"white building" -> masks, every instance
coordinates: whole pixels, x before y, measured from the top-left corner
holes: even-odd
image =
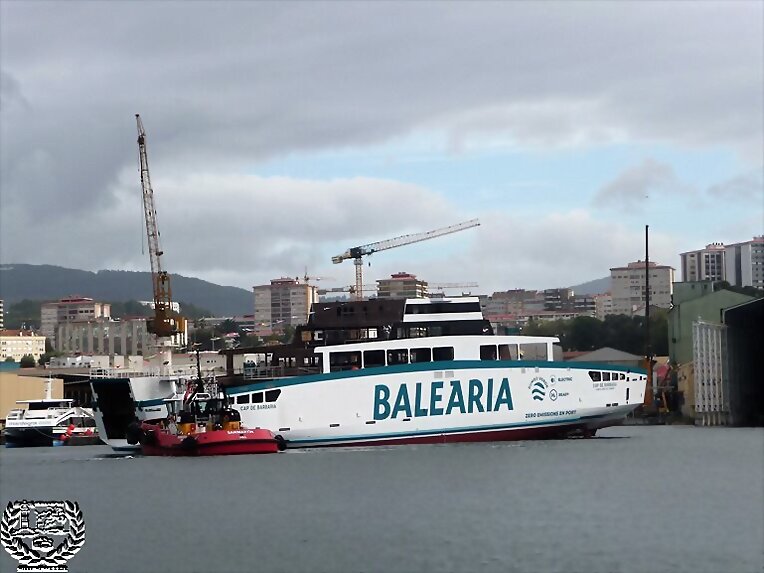
[[[749,241],[725,246],[725,278],[730,284],[741,287],[748,286],[764,289],[764,236],[758,236]]]
[[[4,303],[3,299],[0,299],[0,330],[4,330]]]
[[[111,305],[106,303],[97,302],[90,298],[75,296],[70,296],[54,302],[46,302],[41,305],[41,334],[51,339],[52,344],[57,347],[56,337],[59,325],[71,322],[83,321],[110,317]]]
[[[645,273],[645,261],[635,261],[624,267],[615,267],[610,269],[611,275],[612,314],[639,315],[644,315],[646,302]],[[673,290],[674,274],[673,267],[657,264],[650,261],[649,265],[650,305],[662,308],[670,308]]]
[[[269,285],[253,286],[254,298],[254,323],[272,326],[307,324],[312,303],[318,302],[317,287],[306,283],[301,283],[297,280],[292,278],[272,279]]]
[[[726,250],[724,244],[720,243],[713,243],[700,250],[686,252],[680,254],[681,260],[681,276],[683,282],[710,281],[717,281],[726,280],[725,275],[725,254]]]
[[[12,358],[15,362],[19,362],[23,356],[28,355],[33,356],[36,362],[45,352],[45,336],[40,335],[31,331],[19,330],[0,330],[0,362],[5,361],[8,357]]]

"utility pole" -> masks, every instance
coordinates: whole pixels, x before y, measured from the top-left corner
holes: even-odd
[[[654,388],[653,373],[653,360],[650,335],[650,283],[649,278],[650,274],[649,263],[649,225],[645,225],[645,334],[646,338],[645,345],[645,353],[647,373],[647,386],[654,404],[656,403],[656,388]]]

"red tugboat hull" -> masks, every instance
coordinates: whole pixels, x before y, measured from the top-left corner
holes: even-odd
[[[187,435],[176,435],[168,432],[159,426],[144,424],[142,428],[144,433],[141,443],[143,454],[149,456],[204,456],[278,453],[284,449],[284,442],[275,436],[270,430],[262,429],[215,430]]]

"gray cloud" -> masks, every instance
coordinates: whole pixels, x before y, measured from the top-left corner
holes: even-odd
[[[141,210],[132,200],[137,178],[134,113],[142,113],[149,132],[150,158],[155,181],[161,229],[168,241],[185,241],[201,259],[208,275],[229,276],[236,264],[271,271],[351,245],[454,222],[446,203],[432,191],[398,182],[371,180],[320,182],[247,178],[266,159],[297,153],[372,146],[416,132],[443,133],[455,151],[486,135],[506,138],[521,146],[577,145],[616,141],[655,141],[688,146],[727,145],[758,161],[762,151],[762,5],[758,3],[444,3],[103,2],[1,2],[0,7],[0,254],[4,261],[68,262],[83,268],[143,264],[135,255]],[[660,164],[643,165],[642,182],[670,185],[672,176]],[[197,272],[201,265],[171,242],[167,248],[182,268]],[[630,196],[641,191],[638,173],[630,173],[612,191]],[[384,202],[356,189],[364,184],[389,194]]]
[[[695,191],[689,186],[681,182],[670,165],[650,159],[646,159],[640,164],[625,170],[599,190],[594,199],[594,205],[618,206],[624,209],[631,209],[642,206],[651,195],[684,194],[691,194]]]
[[[756,169],[711,186],[708,190],[708,194],[716,198],[736,200],[750,200],[757,201],[757,205],[761,206],[764,202],[764,167]]]

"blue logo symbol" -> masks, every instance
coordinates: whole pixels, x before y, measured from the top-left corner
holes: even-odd
[[[541,378],[535,378],[531,383],[530,387],[531,391],[532,399],[538,401],[543,401],[546,395],[546,382]]]

